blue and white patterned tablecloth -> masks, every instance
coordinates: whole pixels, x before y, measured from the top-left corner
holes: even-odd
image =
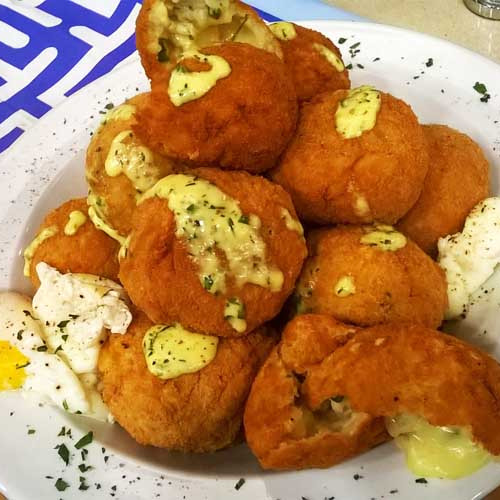
[[[141,0],[0,0],[0,154],[4,151],[43,115],[79,89],[108,72],[131,56],[135,50],[134,27]],[[282,18],[291,20],[306,19],[358,19],[352,15],[324,4],[319,0],[250,0],[250,4],[257,8],[264,19],[272,21]]]

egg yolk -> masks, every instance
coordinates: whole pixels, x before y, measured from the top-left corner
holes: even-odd
[[[15,347],[6,341],[0,341],[0,391],[13,390],[18,389],[22,387],[27,377],[24,367],[29,363],[29,359],[25,356]]]

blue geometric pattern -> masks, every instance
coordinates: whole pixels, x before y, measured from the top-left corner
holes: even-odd
[[[16,0],[0,0],[0,153],[4,151],[42,116],[66,98],[84,86],[110,71],[135,51],[135,20],[140,8],[141,0]],[[259,11],[263,18],[269,21],[279,20],[275,16]],[[8,33],[2,27],[2,22],[11,28]]]

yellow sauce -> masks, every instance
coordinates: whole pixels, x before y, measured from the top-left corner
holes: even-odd
[[[376,123],[377,117],[381,104],[381,96],[379,92],[371,86],[365,85],[349,91],[347,97],[339,103],[338,107],[335,114],[336,128],[337,132],[342,135],[345,139],[350,139],[359,137],[366,131],[373,129]]]
[[[314,43],[315,50],[319,52],[338,72],[344,71],[345,67],[341,59],[332,51],[322,44]]]
[[[226,274],[232,275],[238,287],[250,283],[267,288],[274,292],[281,290],[284,278],[283,274],[278,268],[267,264],[266,245],[260,234],[261,220],[255,215],[242,214],[238,201],[228,196],[216,186],[205,180],[189,175],[178,174],[165,177],[139,199],[139,204],[145,200],[156,196],[168,200],[168,207],[173,212],[176,223],[176,236],[185,240],[190,255],[199,267],[199,278],[203,287],[211,293],[225,292],[226,286]],[[215,249],[224,252],[228,263],[227,271]]]
[[[64,229],[64,234],[68,236],[72,236],[76,234],[81,226],[84,225],[87,219],[86,215],[82,212],[78,210],[72,211],[69,215],[69,219]]]
[[[181,325],[177,323],[171,326],[157,325],[149,329],[146,333],[143,340],[143,351],[149,371],[154,375],[162,379],[172,379],[185,374],[197,372],[210,363],[215,357],[217,352],[218,338],[190,332],[184,329]]]
[[[290,213],[286,208],[282,208],[281,211],[281,217],[285,222],[286,226],[290,231],[294,231],[298,233],[301,237],[304,233],[304,232],[303,228],[300,222],[296,219],[292,217]]]
[[[134,116],[136,109],[134,105],[128,104],[123,104],[114,108],[113,108],[104,116],[103,123],[104,124],[112,120],[128,120]]]
[[[435,477],[451,479],[457,479],[471,474],[487,464],[493,457],[479,444],[474,442],[470,433],[465,429],[453,427],[439,427],[431,425],[421,417],[403,414],[396,417],[386,419],[387,430],[395,439],[397,444],[405,453],[408,467],[415,475],[423,477]]]
[[[25,263],[24,264],[24,276],[29,277],[30,275],[30,271],[31,263],[35,253],[42,243],[56,234],[57,234],[58,230],[57,226],[51,226],[42,230],[28,246],[24,251],[23,255]]]
[[[269,25],[270,30],[271,30],[275,37],[281,40],[286,41],[296,38],[297,34],[295,27],[292,23],[286,22],[277,22]]]
[[[27,377],[26,372],[23,367],[29,363],[29,359],[25,356],[15,347],[6,341],[0,340],[0,391],[15,390],[22,387]]]
[[[395,230],[392,226],[384,225],[377,225],[370,229],[365,235],[361,237],[360,242],[365,245],[379,248],[384,251],[392,251],[394,252],[406,246],[407,240],[403,234]]]
[[[147,147],[137,144],[132,130],[124,130],[117,135],[112,142],[105,163],[105,170],[108,176],[115,177],[121,174],[125,174],[137,191],[143,192],[152,187],[162,176],[160,170],[154,163],[154,158],[152,153]]]
[[[342,276],[335,285],[334,289],[335,295],[339,297],[344,298],[356,293],[356,289],[355,285],[354,280],[351,276]]]
[[[98,196],[91,192],[90,192],[87,199],[87,203],[89,207],[88,212],[88,216],[96,228],[104,232],[109,236],[119,242],[122,247],[126,242],[126,237],[123,236],[107,222],[102,212],[102,208],[104,204],[103,200]]]
[[[237,298],[230,298],[226,303],[224,311],[224,318],[237,332],[242,333],[246,330],[247,326],[245,319],[245,307],[243,303]]]
[[[182,60],[173,70],[170,78],[168,92],[172,103],[176,106],[181,106],[186,103],[203,97],[212,88],[216,85],[217,81],[230,75],[231,71],[231,67],[225,59],[216,55],[205,55],[194,51],[184,53],[183,59],[193,58],[198,60],[211,66],[210,70],[206,71],[190,71],[182,64]]]

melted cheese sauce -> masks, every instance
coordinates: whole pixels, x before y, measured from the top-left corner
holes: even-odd
[[[25,369],[23,367],[29,363],[29,359],[16,348],[7,341],[0,340],[0,391],[11,390],[17,390],[23,386],[27,376]]]
[[[342,298],[347,297],[351,295],[356,293],[356,289],[355,285],[354,280],[351,276],[342,276],[335,285],[334,290],[335,295]]]
[[[76,234],[81,226],[83,226],[87,220],[87,216],[81,211],[77,210],[78,211],[72,211],[69,215],[68,221],[65,226],[64,230],[64,234],[68,236],[72,236]]]
[[[295,27],[292,23],[286,22],[277,22],[268,26],[276,38],[285,41],[291,40],[297,37],[297,33]]]
[[[184,53],[183,59],[194,58],[211,66],[210,70],[206,71],[190,71],[180,62],[172,72],[169,83],[168,93],[173,104],[178,107],[188,102],[199,99],[206,94],[216,85],[217,81],[230,75],[231,71],[231,67],[225,59],[216,55],[206,55],[196,52]]]
[[[42,230],[26,248],[23,254],[25,263],[24,264],[24,276],[30,277],[30,271],[31,263],[33,259],[35,253],[42,243],[53,236],[59,232],[57,226],[51,226]]]
[[[145,200],[156,196],[168,200],[168,207],[173,212],[176,223],[176,236],[185,240],[190,254],[199,267],[199,278],[203,287],[211,293],[226,292],[226,274],[234,277],[237,287],[249,283],[268,288],[273,292],[281,290],[284,279],[283,273],[278,268],[267,264],[266,245],[260,234],[261,220],[255,215],[242,214],[238,201],[228,196],[216,186],[205,180],[188,175],[177,174],[168,176],[161,180],[139,200],[139,204]],[[216,251],[224,251],[228,264],[227,271]]]
[[[123,104],[112,109],[104,116],[103,123],[113,120],[127,120],[131,119],[134,115],[136,110],[135,106],[130,104]]]
[[[365,245],[379,248],[381,250],[394,252],[406,246],[407,240],[403,234],[395,230],[392,226],[384,225],[376,225],[375,227],[370,229],[365,235],[361,237],[360,242]]]
[[[332,51],[322,44],[314,43],[313,47],[317,51],[339,72],[344,71],[345,67],[341,59]]]
[[[305,233],[301,224],[297,219],[293,218],[289,211],[285,208],[281,208],[281,217],[285,222],[286,226],[290,231],[294,231],[298,233],[301,236]]]
[[[105,163],[105,170],[108,176],[115,177],[124,174],[131,182],[136,190],[140,192],[144,192],[153,186],[162,176],[160,170],[155,164],[152,152],[146,147],[137,143],[134,134],[131,130],[124,130],[117,135],[112,142]]]
[[[246,330],[247,326],[245,319],[245,307],[243,303],[237,298],[232,298],[227,301],[225,306],[224,313],[224,318],[237,332],[242,333]]]
[[[169,326],[157,325],[149,329],[146,333],[143,340],[143,351],[149,371],[154,375],[162,379],[172,379],[188,373],[194,373],[200,370],[210,363],[216,357],[218,342],[218,338],[191,332],[183,328],[179,323]]]
[[[379,92],[371,86],[365,85],[350,90],[346,98],[340,102],[335,114],[336,130],[340,134],[346,139],[350,139],[359,137],[365,132],[374,128],[376,124],[377,116],[381,106],[381,96]]]
[[[457,479],[471,474],[487,464],[493,458],[480,444],[474,443],[469,432],[465,429],[450,427],[439,427],[431,425],[424,419],[420,417],[403,414],[396,417],[386,419],[387,430],[395,439],[397,444],[405,453],[408,467],[415,475],[423,477],[435,477],[453,479]]]

